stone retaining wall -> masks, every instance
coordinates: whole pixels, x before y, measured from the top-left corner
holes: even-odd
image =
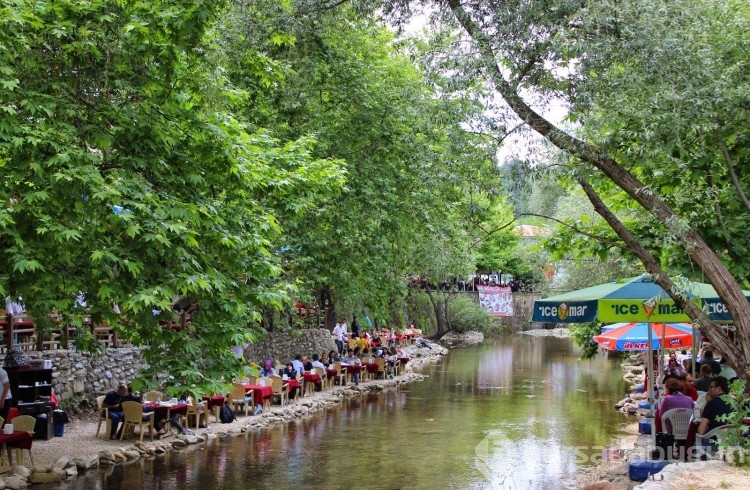
[[[306,355],[311,358],[312,354],[326,352],[336,348],[336,343],[332,340],[331,333],[326,329],[306,329],[287,332],[270,332],[266,338],[246,347],[244,351],[246,359],[262,364],[262,360],[269,359],[273,361],[274,367],[279,363],[283,364],[297,355]]]
[[[127,383],[134,379],[139,371],[147,366],[140,353],[140,348],[130,348],[111,348],[101,353],[92,354],[68,350],[55,350],[27,353],[30,359],[38,358],[51,359],[53,367],[53,387],[56,395],[61,401],[80,400],[77,405],[92,405],[95,397],[115,388],[120,381]],[[269,333],[266,339],[248,346],[245,350],[245,358],[259,362],[265,359],[270,359],[284,363],[298,354],[312,356],[313,353],[323,353],[336,348],[329,331],[325,329],[314,329]]]
[[[101,353],[94,354],[68,350],[52,350],[41,353],[37,352],[30,352],[27,357],[32,358],[51,359],[53,368],[53,385],[54,391],[59,400],[63,401],[79,399],[92,403],[95,397],[117,387],[120,382],[130,382],[137,374],[139,370],[147,366],[140,353],[140,348],[111,348]]]

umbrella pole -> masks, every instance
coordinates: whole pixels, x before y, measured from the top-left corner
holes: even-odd
[[[692,337],[691,356],[691,364],[692,376],[695,381],[696,378],[696,369],[697,353],[696,338],[696,334],[695,323],[693,323],[691,330]]]
[[[655,386],[654,385],[655,379],[654,374],[653,351],[652,341],[653,339],[653,329],[650,324],[648,327],[648,357],[647,361],[648,371],[648,398],[650,406],[649,410],[649,414],[651,418],[651,437],[652,447],[656,447],[656,426],[654,418],[654,397],[653,395]]]

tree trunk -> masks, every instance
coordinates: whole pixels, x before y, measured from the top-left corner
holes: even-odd
[[[682,219],[651,189],[639,181],[636,177],[599,149],[562,131],[532,109],[504,77],[489,39],[471,19],[462,7],[459,0],[448,0],[447,3],[458,21],[477,45],[491,79],[497,91],[516,114],[521,119],[558,148],[597,168],[644,208],[657,218],[683,245],[688,255],[714,287],[734,320],[740,344],[739,348],[731,348],[731,340],[726,333],[695,316],[696,312],[688,304],[684,306],[688,315],[708,330],[704,332],[712,344],[728,349],[725,354],[740,376],[750,380],[750,373],[747,360],[750,353],[750,306],[739,285],[717,255],[688,223]],[[657,275],[657,283],[662,284],[663,278],[667,275]],[[671,295],[671,289],[665,288]]]
[[[437,334],[439,337],[448,332],[447,321],[447,316],[445,313],[444,301],[440,301],[440,299],[435,297],[436,294],[441,294],[437,290],[433,293],[428,286],[425,290],[430,301],[433,307],[433,310],[435,314]]]

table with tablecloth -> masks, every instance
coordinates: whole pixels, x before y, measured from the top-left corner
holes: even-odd
[[[28,431],[16,430],[11,434],[5,434],[0,431],[0,456],[9,448],[27,449],[31,451],[33,440],[32,436]],[[12,466],[12,457],[10,452],[8,450],[8,458],[10,466]]]
[[[272,386],[263,386],[257,385],[245,384],[244,386],[247,393],[252,390],[253,394],[253,398],[255,405],[263,406],[266,399],[273,399],[273,390]]]
[[[362,366],[359,364],[354,364],[350,365],[346,364],[342,364],[342,369],[344,369],[347,373],[351,375],[352,374],[361,373]]]
[[[377,363],[373,362],[363,362],[362,365],[366,370],[368,374],[376,375],[379,371],[379,367]]]
[[[322,379],[320,375],[316,373],[311,372],[303,373],[303,380],[305,387],[303,392],[303,396],[307,392],[307,388],[306,388],[308,384],[313,384],[316,386],[322,386]]]
[[[202,400],[206,402],[206,410],[210,413],[213,409],[214,413],[215,420],[218,424],[219,420],[219,413],[226,400],[223,395],[211,395],[213,396],[203,395]],[[206,416],[206,422],[208,425],[208,416]]]
[[[174,404],[162,402],[143,402],[144,407],[151,407],[155,413],[156,421],[164,420],[169,421],[173,415],[179,415],[183,416],[187,415],[188,407],[186,403],[180,403]]]

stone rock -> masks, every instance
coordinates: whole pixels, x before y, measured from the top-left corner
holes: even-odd
[[[69,477],[77,476],[78,474],[78,472],[77,467],[71,467],[64,470],[66,471],[66,475]]]
[[[440,338],[440,342],[444,345],[446,345],[450,348],[465,345],[472,345],[482,343],[484,339],[484,335],[480,332],[469,331],[464,333],[450,332]]]
[[[29,468],[25,466],[18,465],[13,467],[12,472],[13,475],[16,475],[26,479],[30,476],[32,472]]]
[[[114,452],[110,450],[103,450],[98,453],[98,456],[100,460],[104,459],[114,461],[116,456]]]
[[[51,470],[58,469],[64,469],[71,461],[70,457],[66,455],[62,455],[53,465],[51,469]]]
[[[183,449],[187,447],[188,443],[188,442],[181,438],[172,441],[171,444],[174,449]],[[182,437],[186,437],[188,436],[184,436]]]
[[[91,455],[87,456],[78,457],[72,460],[75,464],[78,470],[86,470],[97,467],[99,463],[99,455]]]
[[[135,460],[140,458],[140,454],[138,451],[132,450],[124,450],[122,451],[123,457],[124,455],[127,460]]]
[[[28,486],[27,480],[17,475],[12,475],[5,478],[5,482],[4,488],[12,490],[17,490],[27,488]]]
[[[28,482],[34,484],[45,483],[58,482],[63,479],[63,473],[52,471],[54,472],[34,472],[29,476]]]

